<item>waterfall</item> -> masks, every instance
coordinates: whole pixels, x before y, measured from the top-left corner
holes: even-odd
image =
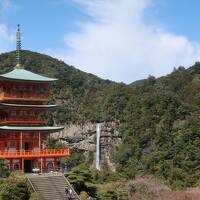
[[[102,124],[98,123],[96,129],[96,169],[99,170],[100,170],[100,139],[101,129],[101,125]]]

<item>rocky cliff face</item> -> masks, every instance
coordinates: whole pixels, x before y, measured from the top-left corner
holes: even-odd
[[[83,125],[75,124],[66,125],[65,129],[61,132],[59,133],[55,133],[53,136],[57,138],[64,143],[65,143],[72,148],[76,148],[76,149],[84,151],[84,156],[85,154],[86,159],[91,161],[91,167],[95,169],[96,153],[96,128],[97,124],[88,123]],[[116,171],[115,170],[114,158],[118,147],[121,141],[121,139],[119,135],[118,129],[116,124],[112,122],[108,122],[110,123],[101,123],[100,149],[100,165],[101,169],[108,169],[112,171]]]

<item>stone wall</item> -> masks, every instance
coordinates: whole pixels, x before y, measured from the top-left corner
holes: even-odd
[[[95,168],[96,153],[96,128],[97,124],[89,123],[86,124],[82,125],[78,124],[74,124],[66,125],[64,130],[62,132],[53,134],[54,137],[59,138],[59,140],[67,144],[69,147],[84,151],[84,154],[87,160],[88,158],[92,153],[93,161],[91,164],[91,168]],[[112,171],[116,171],[115,170],[114,158],[118,147],[121,141],[118,130],[117,126],[114,122],[111,122],[107,123],[101,123],[101,127],[100,148],[100,163],[101,169],[108,169]]]

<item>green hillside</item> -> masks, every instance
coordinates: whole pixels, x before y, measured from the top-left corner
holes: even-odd
[[[56,119],[59,119],[59,123],[81,122],[85,122],[86,120],[93,121],[97,121],[100,117],[101,113],[97,116],[95,112],[100,109],[99,105],[104,97],[106,89],[111,87],[114,83],[108,80],[104,80],[97,77],[91,74],[85,73],[73,67],[68,65],[63,62],[48,56],[28,51],[22,51],[22,64],[26,69],[36,73],[49,76],[58,78],[60,80],[53,87],[52,95],[55,102],[55,99],[60,106],[56,114]],[[14,51],[10,53],[5,53],[0,55],[0,73],[4,73],[13,69],[15,65],[16,56]]]
[[[178,188],[198,185],[200,178],[200,63],[197,63],[187,70],[182,67],[174,70],[170,75],[156,79],[151,76],[147,79],[128,85],[121,83],[117,83],[101,79],[91,74],[85,73],[56,59],[52,58],[48,56],[28,51],[23,51],[23,58],[22,62],[25,68],[34,72],[52,77],[57,77],[60,81],[53,87],[52,94],[52,100],[55,100],[60,106],[49,118],[49,123],[52,123],[53,116],[57,123],[63,124],[76,122],[83,123],[90,121],[94,122],[101,121],[117,121],[120,125],[120,131],[123,143],[120,147],[116,159],[119,173],[129,178],[133,177],[137,174],[153,174],[166,180],[174,188]],[[0,73],[10,71],[15,64],[15,55],[12,51],[11,53],[0,54]]]

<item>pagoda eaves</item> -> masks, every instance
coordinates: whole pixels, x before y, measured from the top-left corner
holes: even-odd
[[[45,105],[31,104],[16,104],[4,103],[0,103],[0,108],[2,107],[6,107],[19,108],[17,109],[24,108],[29,108],[44,109],[52,109],[57,107],[57,105],[49,105],[51,104]]]
[[[58,127],[46,126],[0,126],[0,131],[37,131],[44,132],[44,131],[49,133],[53,132],[57,132],[62,130],[65,128],[62,126]]]
[[[21,81],[38,82],[54,82],[58,80],[54,78],[51,78],[43,76],[37,74],[24,69],[15,69],[10,72],[0,75],[0,80],[4,80],[5,79],[12,81]]]

